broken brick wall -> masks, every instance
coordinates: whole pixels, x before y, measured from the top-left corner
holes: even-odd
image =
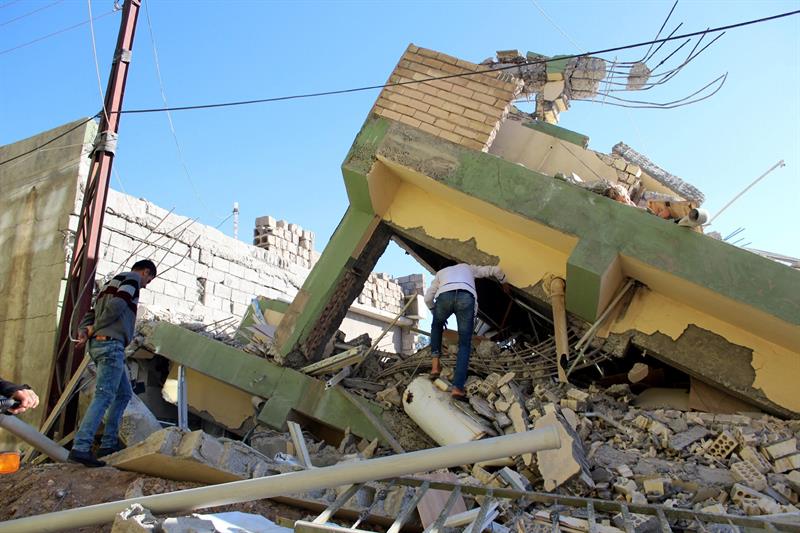
[[[404,123],[455,143],[477,150],[488,150],[520,87],[519,83],[502,81],[498,77],[502,73],[482,73],[472,75],[384,88],[374,106],[372,112],[377,115]],[[431,50],[409,45],[387,83],[399,83],[486,70],[482,66]]]

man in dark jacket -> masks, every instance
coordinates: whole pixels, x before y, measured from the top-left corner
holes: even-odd
[[[115,276],[106,284],[96,298],[94,308],[89,311],[80,323],[78,337],[78,347],[88,341],[87,353],[97,366],[95,394],[76,432],[68,460],[91,467],[105,466],[104,462],[96,459],[91,450],[94,438],[101,421],[105,418],[104,431],[98,452],[99,458],[122,449],[118,436],[122,415],[133,393],[126,368],[124,348],[133,339],[140,288],[146,287],[156,276],[156,267],[151,260],[142,260],[135,263],[130,272],[124,272]]]
[[[17,385],[11,382],[0,379],[0,396],[14,399],[20,404],[16,407],[8,410],[8,413],[16,415],[24,412],[29,409],[37,407],[39,403],[39,398],[31,388],[27,385]]]

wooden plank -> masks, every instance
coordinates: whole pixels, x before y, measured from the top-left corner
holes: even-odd
[[[429,490],[424,497],[419,503],[417,507],[423,527],[427,528],[436,522],[456,488],[460,489],[460,485],[455,485],[453,490],[449,491],[437,490]],[[450,472],[436,472],[419,477],[433,481],[443,481],[458,482],[457,476]],[[457,499],[453,503],[444,519],[451,514],[457,514],[467,510],[464,500],[460,495],[459,489]],[[443,519],[439,527],[444,523]]]
[[[287,423],[294,446],[298,453],[299,459],[304,468],[309,469],[314,468],[309,455],[304,437],[300,425],[292,421],[287,421]]]
[[[401,510],[393,524],[388,528],[387,533],[399,533],[408,516],[415,510],[420,501],[425,495],[430,485],[430,481],[423,481],[421,485],[416,492],[412,499],[405,504]]]
[[[76,387],[84,373],[91,359],[88,355],[84,355],[83,359],[70,380],[67,384],[62,394],[45,421],[39,429],[39,432],[44,435],[48,433],[68,401],[71,397]],[[22,460],[25,462],[29,461],[34,452],[36,452],[35,448],[31,447],[26,453]]]
[[[323,374],[336,372],[347,366],[358,363],[362,360],[364,356],[361,352],[364,347],[358,346],[346,351],[332,356],[307,366],[300,369],[301,372],[313,376],[317,376]]]
[[[446,502],[442,507],[438,514],[436,520],[426,527],[423,533],[439,533],[443,528],[444,523],[451,514],[457,514],[464,511],[454,511],[459,502],[465,508],[462,510],[466,510],[461,493],[461,486],[457,486],[450,494]],[[428,496],[434,491],[429,491]]]

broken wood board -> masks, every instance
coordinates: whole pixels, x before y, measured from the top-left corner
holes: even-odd
[[[417,508],[423,527],[427,528],[430,524],[434,523],[444,508],[450,496],[451,491],[430,489],[424,495],[418,504]],[[418,476],[419,478],[433,481],[455,483],[459,482],[458,476],[451,472],[436,472]],[[459,496],[450,511],[448,516],[456,515],[467,510],[463,497]]]
[[[357,346],[346,351],[332,356],[307,366],[300,369],[301,372],[313,376],[317,376],[329,373],[333,373],[346,367],[360,362],[364,357],[362,346]]]

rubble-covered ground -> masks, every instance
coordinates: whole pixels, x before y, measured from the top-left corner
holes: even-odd
[[[800,455],[797,444],[800,433],[800,420],[782,420],[756,411],[733,414],[695,412],[668,399],[640,404],[646,385],[587,378],[587,372],[573,382],[581,386],[558,382],[552,337],[532,342],[480,342],[474,347],[467,389],[470,403],[452,402],[446,393],[441,399],[481,428],[481,436],[492,437],[555,424],[562,435],[562,449],[515,457],[505,467],[469,465],[436,473],[440,478],[462,484],[544,492],[636,504],[653,504],[705,513],[769,517],[800,524]],[[0,520],[14,518],[123,498],[137,487],[145,494],[175,490],[197,485],[153,478],[109,468],[87,470],[67,465],[24,466],[20,473],[0,478],[11,495],[0,508]],[[338,385],[383,406],[383,423],[407,452],[438,445],[406,412],[403,393],[414,379],[427,379],[431,356],[427,348],[407,357],[375,351]],[[567,531],[588,531],[586,508],[499,499],[492,525],[494,531],[532,531],[551,526],[555,515]],[[313,466],[320,467],[392,454],[392,449],[346,434],[340,442],[326,442],[307,430],[303,435]],[[267,459],[270,474],[301,469],[298,452],[290,435],[258,426],[239,437],[220,427],[214,434],[241,439]],[[396,517],[404,503],[410,501],[415,489],[371,483],[351,500],[349,507],[385,517]],[[268,338],[259,335],[244,344],[221,332],[195,325],[188,329],[270,359]],[[315,515],[263,500],[228,508],[292,519]],[[620,513],[595,513],[604,533],[628,530]],[[344,489],[316,490],[301,496],[325,506],[331,504]],[[594,372],[595,365],[617,365],[601,350],[594,350],[578,368]],[[632,515],[633,530],[639,533],[660,527],[653,515]],[[435,385],[445,392],[456,358],[446,354],[442,359],[444,372]],[[372,343],[368,337],[344,343],[338,338],[333,354],[358,345],[366,352]],[[673,530],[703,530],[695,521],[669,517]],[[460,510],[476,508],[486,500],[464,494]],[[361,529],[386,530],[374,524],[362,524]],[[209,420],[204,420],[202,428],[209,431]],[[334,377],[335,371],[319,379]]]
[[[138,495],[152,495],[201,486],[197,483],[175,481],[128,472],[109,467],[90,469],[71,464],[47,464],[35,466],[24,466],[17,473],[0,476],[0,493],[6,495],[0,509],[0,521],[10,520],[35,515],[119,500]],[[290,519],[297,519],[310,515],[307,511],[266,500],[260,500],[206,509],[206,513],[237,511],[262,515],[274,521],[280,516]],[[75,529],[70,531],[85,533],[107,533],[110,529],[110,524]]]

